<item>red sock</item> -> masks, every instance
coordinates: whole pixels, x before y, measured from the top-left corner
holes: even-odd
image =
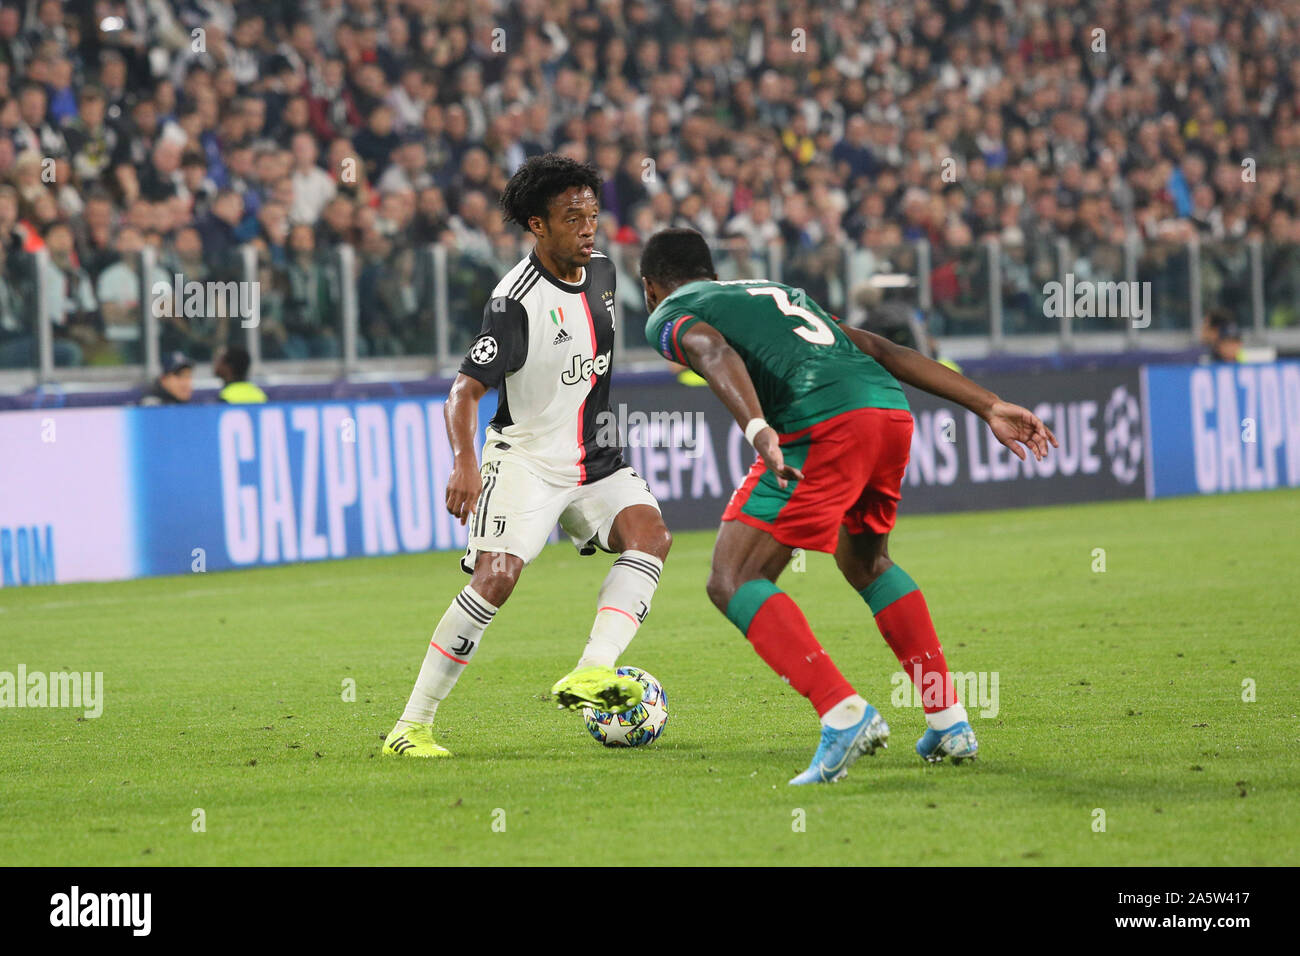
[[[957,703],[957,695],[926,603],[920,591],[902,569],[894,565],[862,594],[872,608],[880,632],[920,692],[925,713],[934,713]]]
[[[920,692],[925,713],[935,713],[957,703],[956,693],[925,601],[920,591],[916,590],[892,603],[874,617],[884,638]]]
[[[745,623],[746,612],[750,614],[744,633],[759,655],[769,666],[812,704],[820,717],[837,704],[855,692],[817,640],[801,610],[791,598],[766,580],[748,582],[738,591],[728,610],[728,616],[739,626]]]

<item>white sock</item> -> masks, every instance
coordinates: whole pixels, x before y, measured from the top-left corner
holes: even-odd
[[[447,697],[477,649],[484,631],[497,612],[497,608],[488,603],[471,586],[466,586],[455,598],[436,627],[414,688],[398,726],[416,723],[431,724],[439,703]]]
[[[926,715],[926,720],[928,727],[937,731],[945,731],[957,723],[969,720],[963,705],[956,703],[948,708]]]
[[[855,694],[846,698],[834,706],[822,716],[821,721],[823,725],[839,730],[846,729],[856,724],[862,720],[868,705],[866,700]]]
[[[631,641],[648,614],[663,566],[663,561],[648,553],[628,549],[615,561],[602,585],[598,597],[598,608],[587,645],[577,667],[598,666],[614,666]]]

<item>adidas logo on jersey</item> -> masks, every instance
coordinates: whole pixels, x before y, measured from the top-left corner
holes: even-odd
[[[561,328],[558,334],[553,340],[553,345],[559,345],[563,343],[571,341],[572,338],[565,329]]]

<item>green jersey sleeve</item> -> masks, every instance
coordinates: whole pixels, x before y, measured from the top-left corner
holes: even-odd
[[[648,343],[667,359],[689,367],[690,363],[680,345],[680,340],[683,333],[701,319],[686,308],[669,305],[656,309],[646,324],[646,335]]]

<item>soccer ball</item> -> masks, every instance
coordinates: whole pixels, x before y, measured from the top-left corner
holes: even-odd
[[[663,733],[668,717],[668,702],[663,688],[653,676],[636,667],[624,666],[617,669],[618,675],[635,678],[644,687],[644,695],[640,704],[628,711],[618,714],[597,711],[590,707],[584,708],[583,715],[586,728],[596,740],[608,747],[635,747],[652,743]]]

